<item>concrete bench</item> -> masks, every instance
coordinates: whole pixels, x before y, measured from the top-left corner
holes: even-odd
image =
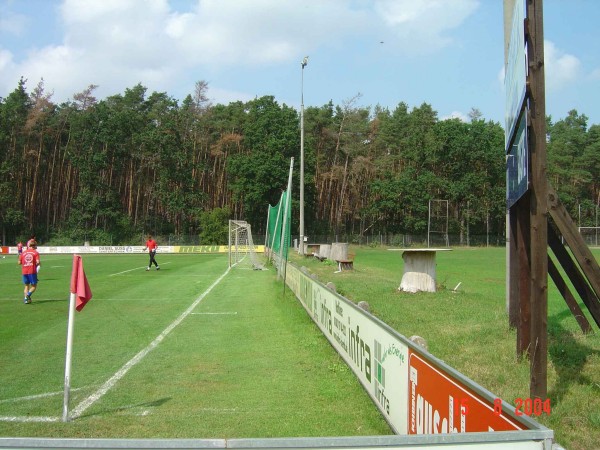
[[[338,266],[338,271],[335,273],[343,271],[353,270],[353,264],[355,256],[353,253],[348,253],[346,258],[344,259],[336,259],[335,261],[337,262]]]
[[[338,271],[340,272],[346,270],[353,270],[353,260],[336,260],[336,261],[338,264]]]
[[[399,289],[397,290],[414,293],[419,291],[432,292],[436,292],[436,252],[452,250],[448,248],[425,248],[419,249],[407,248],[405,249],[387,249],[393,251],[401,251],[404,262],[404,271]]]
[[[328,258],[325,257],[327,256],[322,256],[318,253],[314,252],[316,253],[313,253],[314,258],[315,258],[322,262],[323,261]]]

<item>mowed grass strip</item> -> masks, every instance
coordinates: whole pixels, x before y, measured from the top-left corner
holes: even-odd
[[[410,294],[398,291],[403,271],[401,252],[389,251],[385,248],[353,247],[349,250],[355,254],[354,271],[335,273],[337,264],[292,255],[292,259],[316,274],[323,283],[334,282],[338,291],[356,303],[362,300],[368,301],[372,313],[405,336],[419,335],[427,340],[430,352],[495,394],[514,405],[517,398],[525,400],[529,397],[529,360],[516,358],[516,331],[509,328],[506,309],[505,248],[455,248],[451,251],[439,252],[436,257],[438,292]],[[580,305],[594,330],[593,334],[584,335],[549,277],[548,313],[548,397],[551,401],[551,414],[532,418],[555,431],[556,440],[568,449],[600,449],[600,331],[582,302]],[[600,261],[600,249],[591,249],[596,258]]]
[[[130,438],[218,438],[374,435],[390,434],[391,430],[352,374],[326,341],[289,291],[283,296],[283,287],[273,271],[232,270],[164,340],[77,418],[70,423],[0,422],[0,436]],[[95,393],[105,382],[168,327],[226,271],[226,255],[158,255],[161,270],[146,272],[146,255],[83,255],[85,269],[95,298],[76,316],[72,377],[71,411]],[[0,417],[61,417],[69,281],[72,256],[43,255],[39,289],[32,305],[22,305],[20,277],[16,261],[1,260],[0,280],[4,288],[0,294]]]

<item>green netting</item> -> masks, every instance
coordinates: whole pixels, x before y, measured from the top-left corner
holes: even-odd
[[[274,254],[280,255],[286,258],[291,239],[290,229],[291,231],[291,204],[287,200],[288,194],[284,191],[278,204],[274,206],[269,205],[268,226],[268,230],[267,237],[268,241],[266,244]],[[287,206],[287,215],[283,216]],[[281,247],[282,243],[283,245],[283,253]],[[283,229],[285,221],[285,231]],[[284,238],[282,242],[282,234]]]

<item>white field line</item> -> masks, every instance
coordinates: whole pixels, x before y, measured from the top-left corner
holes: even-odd
[[[70,416],[73,419],[80,417],[84,412],[111,389],[122,378],[123,378],[128,371],[139,362],[152,350],[158,346],[166,336],[188,316],[193,310],[212,290],[227,274],[230,270],[229,266],[226,271],[205,291],[173,322],[161,333],[145,348],[136,355],[123,366],[94,393],[84,400],[77,406],[73,410]]]
[[[222,412],[227,413],[232,412],[236,412],[238,411],[237,408],[201,408],[197,410],[203,412],[211,412],[220,413]]]
[[[114,276],[126,273],[133,271],[134,271],[146,268],[148,266],[141,266],[143,267],[138,267],[124,271],[116,273],[110,274],[108,275],[110,276]]]
[[[32,400],[60,395],[64,395],[64,391],[59,391],[55,392],[52,392],[40,394],[21,397],[16,398],[4,399],[0,400],[0,403],[5,403],[25,401]],[[77,388],[75,389],[71,389],[72,392],[79,391],[85,388]]]
[[[107,275],[109,276],[114,276],[119,275],[133,271],[134,271],[147,268],[149,266],[141,266],[143,267],[138,267],[120,272],[111,274]],[[159,265],[165,265],[170,264],[170,262],[166,262]]]
[[[0,416],[0,422],[57,422],[62,419],[59,417],[54,417],[32,416]]]
[[[198,312],[196,313],[190,313],[193,315],[237,315],[237,312]]]

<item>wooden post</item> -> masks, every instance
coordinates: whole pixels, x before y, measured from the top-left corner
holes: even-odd
[[[577,321],[583,333],[591,333],[592,329],[588,321],[569,288],[563,279],[558,269],[549,256],[548,263],[549,273],[555,284],[565,300],[570,310]]]
[[[529,76],[529,136],[531,172],[531,211],[530,215],[531,237],[531,310],[530,397],[545,399],[547,395],[547,301],[548,279],[548,241],[547,234],[548,212],[548,196],[546,172],[546,132],[545,99],[544,56],[543,12],[543,0],[527,0],[527,31],[526,36]]]
[[[519,200],[514,208],[517,213],[517,242],[516,249],[517,271],[516,284],[518,300],[517,344],[517,357],[525,356],[530,358],[531,340],[531,262],[530,209],[530,199],[531,193],[527,192]]]
[[[506,284],[507,294],[507,306],[509,318],[509,327],[517,329],[519,325],[519,287],[518,283],[519,277],[518,252],[517,247],[518,240],[517,227],[517,208],[514,206],[509,209],[507,216],[507,263],[506,274],[507,280]]]

